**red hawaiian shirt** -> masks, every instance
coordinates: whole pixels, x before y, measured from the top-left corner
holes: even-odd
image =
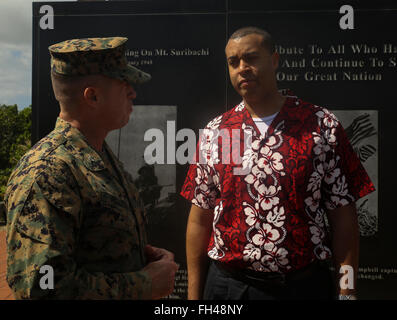
[[[340,123],[332,113],[326,109],[303,101],[294,96],[288,95],[284,105],[271,124],[263,137],[259,131],[243,102],[210,122],[203,131],[198,146],[195,163],[191,164],[182,190],[181,195],[196,205],[204,209],[214,209],[213,229],[208,248],[208,257],[241,268],[247,268],[259,271],[284,273],[302,268],[316,259],[321,260],[329,259],[331,255],[329,239],[325,219],[325,209],[332,209],[349,204],[375,190],[373,185],[350,144]]]

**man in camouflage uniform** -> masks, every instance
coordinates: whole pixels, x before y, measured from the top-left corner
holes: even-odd
[[[125,43],[128,38],[114,37],[69,40],[50,46],[51,60],[51,76],[55,97],[59,102],[61,111],[54,130],[35,145],[20,161],[11,176],[7,188],[5,200],[8,213],[7,226],[8,267],[7,280],[17,299],[155,299],[172,293],[175,273],[178,267],[171,252],[147,245],[143,207],[131,178],[106,144],[104,140],[109,131],[123,127],[128,122],[132,107],[132,101],[136,96],[134,87],[149,80],[149,75],[129,65],[125,57]],[[43,288],[41,268],[46,265],[52,267],[54,289]]]

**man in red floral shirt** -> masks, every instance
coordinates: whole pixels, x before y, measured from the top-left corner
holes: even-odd
[[[225,49],[232,84],[243,100],[239,105],[211,121],[203,131],[198,146],[196,162],[191,165],[181,194],[192,203],[187,230],[188,299],[333,299],[337,293],[342,298],[354,298],[358,263],[359,237],[355,201],[373,191],[374,187],[352,148],[340,123],[334,115],[326,109],[303,101],[289,92],[278,92],[275,74],[279,59],[268,33],[258,28],[248,27],[237,30],[230,38]],[[347,269],[347,285],[339,285],[340,272]],[[336,272],[334,281],[326,263],[332,258]],[[329,222],[331,233],[326,226],[326,216]]]

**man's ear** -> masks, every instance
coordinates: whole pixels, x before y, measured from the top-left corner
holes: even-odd
[[[98,101],[98,90],[94,87],[87,87],[84,89],[83,96],[83,97],[86,103],[91,106],[96,106],[96,105]]]

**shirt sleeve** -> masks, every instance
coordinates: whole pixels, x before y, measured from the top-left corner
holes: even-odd
[[[65,166],[47,166],[32,182],[30,188],[25,188],[27,197],[17,196],[23,194],[23,184],[15,189],[8,202],[9,215],[10,219],[8,229],[7,243],[8,247],[8,261],[7,280],[17,299],[151,299],[151,280],[146,272],[140,271],[136,272],[120,273],[89,272],[74,259],[74,252],[78,242],[79,223],[81,212],[82,201],[79,195],[79,189],[69,169]],[[40,272],[43,266],[50,266],[53,272],[53,288],[44,286],[46,273]]]
[[[214,209],[218,191],[217,187],[219,179],[214,168],[214,164],[217,160],[217,148],[216,137],[214,137],[214,130],[204,129],[197,145],[195,156],[190,166],[183,186],[180,194],[192,203],[203,209]]]
[[[348,139],[345,131],[339,121],[335,127],[330,126],[323,130],[323,139],[327,142],[325,146],[324,176],[322,185],[323,197],[326,208],[330,210],[355,202],[359,199],[374,191],[375,188],[362,164]]]

